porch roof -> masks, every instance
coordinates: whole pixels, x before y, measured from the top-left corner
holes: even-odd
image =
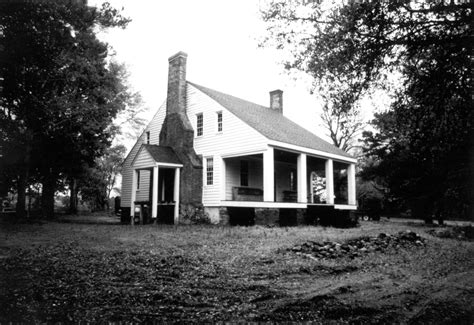
[[[147,150],[154,160],[159,163],[180,164],[182,164],[178,157],[174,151],[171,147],[156,145],[147,144],[143,144],[142,147]]]
[[[281,113],[264,106],[260,105],[192,83],[187,82],[198,89],[210,97],[257,131],[269,139],[272,140],[316,150],[349,158],[354,158],[339,148],[325,141],[314,134],[286,117]]]

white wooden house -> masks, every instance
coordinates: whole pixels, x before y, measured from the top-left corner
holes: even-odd
[[[284,116],[282,90],[270,91],[270,106],[266,107],[186,81],[186,54],[181,51],[169,59],[168,93],[166,102],[159,109],[125,160],[123,168],[122,199],[121,204],[124,223],[139,210],[137,206],[148,207],[148,215],[153,220],[180,223],[197,209],[203,209],[214,223],[228,223],[229,211],[258,211],[255,218],[259,219],[259,212],[271,211],[278,221],[278,211],[297,210],[303,212],[310,208],[317,213],[318,207],[347,211],[356,209],[355,176],[356,159],[345,152],[323,140]]]

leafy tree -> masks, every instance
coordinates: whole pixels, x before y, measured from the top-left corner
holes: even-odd
[[[83,174],[78,178],[77,187],[83,201],[87,201],[95,211],[102,210],[106,207],[109,208],[108,201],[111,194],[114,189],[117,178],[121,171],[123,161],[125,157],[126,147],[122,145],[118,145],[110,148],[105,151],[104,155],[96,159],[94,166],[84,169]]]
[[[31,3],[26,2],[3,3],[0,9],[0,43],[3,47],[0,74],[4,79],[0,110],[1,141],[8,154],[2,161],[14,167],[17,178],[18,203],[17,208],[18,215],[24,215],[24,195],[27,182],[33,172],[41,179],[43,212],[49,218],[54,214],[54,194],[60,180],[65,175],[74,175],[85,165],[90,165],[109,145],[116,130],[112,122],[119,112],[123,110],[130,95],[122,85],[120,77],[120,69],[115,63],[108,63],[108,46],[95,37],[96,28],[125,27],[129,21],[107,3],[99,9],[73,3],[66,4],[50,1]]]
[[[396,72],[402,76],[399,88],[395,94],[393,103],[387,112],[375,115],[373,123],[376,132],[366,132],[365,139],[367,154],[373,163],[364,173],[365,177],[383,179],[392,198],[406,202],[418,216],[428,216],[435,212],[439,215],[465,211],[472,196],[472,181],[469,177],[470,170],[469,153],[472,149],[472,111],[471,46],[473,39],[470,27],[474,4],[466,2],[442,1],[352,1],[329,5],[327,1],[313,1],[307,5],[302,5],[300,1],[272,1],[263,14],[264,19],[270,23],[270,40],[280,48],[289,49],[293,55],[286,67],[303,70],[314,76],[315,80],[334,81],[336,87],[341,84],[342,93],[336,92],[335,103],[351,103],[367,90],[384,84],[391,73]]]
[[[262,10],[262,16],[268,27],[268,37],[262,41],[262,46],[272,46],[287,52],[288,58],[284,63],[285,68],[290,71],[295,69],[311,75],[314,79],[313,90],[319,93],[324,103],[321,116],[322,123],[334,145],[346,151],[355,151],[357,139],[360,135],[364,126],[359,111],[359,102],[367,93],[370,78],[363,70],[351,71],[356,63],[352,57],[351,47],[337,52],[336,47],[342,48],[342,44],[352,42],[352,37],[347,31],[349,27],[344,19],[337,14],[337,10],[329,10],[326,3],[317,0],[310,5],[300,1],[284,1],[276,0],[269,3],[268,7]],[[338,34],[333,33],[339,28],[344,30]]]
[[[328,133],[328,134],[334,145],[347,152],[355,151],[358,146],[356,140],[363,130],[365,125],[361,118],[358,110],[354,109],[344,110],[333,107],[327,102],[324,106],[321,115],[322,122]]]

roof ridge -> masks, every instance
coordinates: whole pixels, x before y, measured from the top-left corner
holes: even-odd
[[[316,150],[349,158],[353,158],[353,156],[343,150],[321,138],[311,131],[305,128],[296,122],[290,119],[281,113],[265,106],[251,102],[247,100],[187,81],[188,83],[196,88],[228,110],[248,125],[270,140],[272,140]]]
[[[256,103],[239,97],[222,92],[214,89],[197,84],[193,82],[187,81],[187,83],[188,83],[198,88],[198,89],[203,88],[209,90],[213,92],[218,93],[224,96],[231,97],[238,100],[254,105],[273,111],[270,107],[262,105]]]

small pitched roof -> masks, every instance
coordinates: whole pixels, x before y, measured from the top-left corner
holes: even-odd
[[[182,163],[174,151],[171,147],[157,145],[143,144],[142,146],[149,152],[153,159],[157,162],[165,163],[178,164],[182,164]]]
[[[283,114],[265,106],[260,105],[208,88],[189,82],[187,82],[198,89],[213,99],[228,110],[250,126],[269,139],[272,140],[316,150],[351,158],[353,157],[341,149],[325,141],[301,126],[287,118]]]

